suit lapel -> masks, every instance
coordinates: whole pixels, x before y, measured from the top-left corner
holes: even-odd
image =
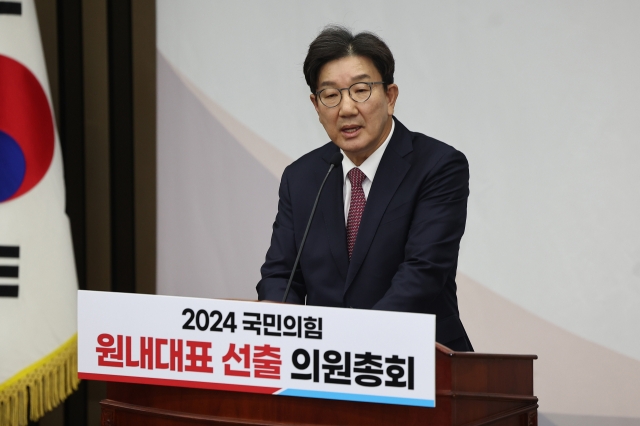
[[[345,293],[357,274],[368,252],[380,222],[389,203],[409,169],[411,165],[403,157],[413,150],[410,133],[398,120],[392,137],[383,155],[375,175],[362,217],[351,260],[349,264],[345,285]],[[344,240],[346,242],[346,231],[343,225]],[[342,214],[344,222],[344,211]]]
[[[343,194],[343,186],[342,167],[338,166],[332,171],[327,180],[319,201],[319,210],[321,210],[326,228],[326,233],[329,243],[331,252],[342,279],[346,279],[348,266],[349,265],[347,249]],[[326,160],[328,169],[330,159],[334,153],[339,150],[335,145],[322,156]],[[326,173],[325,169],[322,173]]]

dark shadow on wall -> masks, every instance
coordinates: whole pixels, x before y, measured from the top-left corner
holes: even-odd
[[[134,261],[131,276],[126,277],[127,291],[155,294],[155,76],[155,0],[35,0],[53,107],[62,147],[67,201],[67,212],[71,224],[79,286],[88,290],[111,291],[114,286],[112,280],[118,257],[112,258],[113,233],[121,228],[120,222],[114,221],[112,196],[134,198],[128,200],[126,213],[133,224],[116,235],[116,244],[132,247]],[[100,425],[100,401],[106,397],[106,387],[104,382],[82,381],[78,390],[62,404],[31,425],[53,426]],[[133,104],[127,110],[129,123],[127,144],[124,155],[117,151],[115,161],[110,156],[114,143],[110,123],[113,119],[109,112],[115,99]],[[133,169],[126,181],[117,181],[117,189],[111,184],[112,167],[123,160]],[[115,39],[108,37],[124,23],[128,28],[127,37]],[[122,96],[120,88],[128,85],[130,89]],[[124,52],[131,58],[124,58],[117,52]],[[123,58],[130,66],[122,67]],[[116,68],[121,72],[114,74]]]

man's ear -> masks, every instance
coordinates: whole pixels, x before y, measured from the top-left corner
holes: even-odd
[[[320,113],[317,98],[315,94],[310,94],[310,99],[312,103],[313,104],[315,109],[319,116]]]
[[[395,84],[390,84],[387,88],[386,94],[388,105],[388,113],[389,115],[393,115],[396,102],[399,94],[399,90],[397,85]]]

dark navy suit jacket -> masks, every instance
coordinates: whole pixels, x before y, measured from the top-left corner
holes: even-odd
[[[323,190],[288,297],[288,302],[312,305],[436,314],[436,340],[456,350],[472,350],[458,313],[455,280],[459,246],[465,228],[469,173],[467,160],[463,154],[450,146],[422,134],[411,132],[397,120],[395,129],[377,170],[366,203],[351,259],[348,259],[343,196],[343,176],[340,165],[330,174]],[[271,243],[261,270],[262,278],[257,286],[259,300],[281,301],[317,192],[328,169],[331,156],[340,149],[331,142],[299,158],[285,169],[280,183],[278,211],[273,228]]]

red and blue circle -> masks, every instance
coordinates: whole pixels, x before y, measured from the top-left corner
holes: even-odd
[[[55,137],[53,119],[48,99],[41,85],[33,73],[18,61],[0,54],[0,203],[20,197],[36,186],[42,179],[50,167],[53,158]]]

